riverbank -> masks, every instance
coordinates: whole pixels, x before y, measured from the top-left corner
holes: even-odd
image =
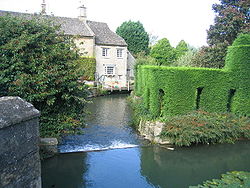
[[[194,111],[184,115],[179,115],[179,116],[152,118],[149,114],[147,110],[143,105],[142,100],[138,97],[130,97],[130,102],[134,112],[133,117],[134,126],[138,130],[140,134],[154,143],[164,144],[164,143],[177,145],[178,146],[189,146],[195,144],[205,144],[228,143],[233,143],[238,140],[246,139],[250,139],[250,118],[243,116],[237,116],[233,114],[229,113],[211,113],[199,110],[200,111]]]
[[[174,147],[174,150],[166,149],[165,145],[160,147],[157,145],[145,145],[134,129],[130,127],[132,118],[132,112],[127,101],[127,95],[111,95],[107,96],[94,98],[92,103],[87,104],[86,109],[92,113],[87,113],[86,122],[86,126],[83,130],[85,134],[66,136],[59,145],[60,154],[48,159],[42,161],[42,182],[44,187],[70,187],[93,188],[98,187],[107,188],[114,187],[125,188],[129,187],[146,188],[153,188],[157,187],[166,188],[168,187],[181,188],[200,184],[206,180],[216,178],[220,178],[221,174],[230,171],[246,171],[250,169],[249,157],[250,147],[249,142],[243,141],[234,144],[198,145],[187,147]],[[131,148],[126,147],[131,146]]]

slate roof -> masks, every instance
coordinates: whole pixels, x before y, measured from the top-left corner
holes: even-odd
[[[32,14],[15,12],[5,11],[0,10],[0,16],[2,16],[8,14],[12,15],[13,16],[22,17],[30,19],[36,17],[42,17],[48,19],[54,20],[56,24],[62,25],[61,26],[61,30],[67,35],[78,35],[90,37],[94,37],[93,32],[89,31],[89,30],[84,23],[77,18],[60,17],[52,16],[47,16],[49,15],[42,16],[38,14]]]
[[[103,45],[112,45],[123,46],[127,46],[127,45],[124,39],[109,29],[108,25],[106,23],[90,21],[87,21],[87,23],[91,29],[94,33],[95,34],[96,44]]]
[[[123,46],[127,46],[127,45],[123,38],[122,38],[112,31],[111,31],[106,23],[90,21],[85,22],[81,21],[77,18],[51,16],[45,15],[47,16],[42,16],[43,18],[56,20],[54,22],[61,25],[62,32],[63,30],[66,35],[78,35],[88,37],[94,37],[95,35],[95,43],[101,45],[108,45]],[[15,12],[7,11],[0,10],[0,16],[4,15],[9,14],[14,16],[23,17],[30,19],[36,16],[41,18],[41,15],[37,14],[32,14]]]

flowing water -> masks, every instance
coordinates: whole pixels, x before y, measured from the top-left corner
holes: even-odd
[[[169,150],[163,147],[151,146],[146,146],[133,129],[129,126],[131,119],[131,112],[126,100],[127,95],[110,95],[112,96],[101,97],[93,99],[93,103],[88,105],[89,114],[87,120],[87,125],[82,135],[66,136],[59,148],[61,154],[55,157],[42,161],[42,178],[43,188],[132,188],[184,188],[190,185],[197,185],[208,179],[219,178],[222,173],[235,170],[250,170],[250,142],[242,141],[235,144],[212,145],[178,148],[176,146],[174,150]]]

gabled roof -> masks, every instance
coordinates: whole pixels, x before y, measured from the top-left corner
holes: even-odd
[[[0,10],[0,16],[3,16],[9,14],[13,16],[22,17],[29,19],[31,19],[37,16],[37,17],[41,18],[51,19],[55,21],[55,23],[61,25],[61,30],[67,35],[78,35],[88,37],[94,37],[95,35],[95,43],[101,45],[108,45],[123,46],[127,46],[127,45],[123,38],[122,38],[112,31],[111,31],[106,23],[90,21],[85,22],[80,20],[77,18],[62,17],[52,16],[47,15],[43,16],[39,14],[32,14],[15,12],[7,11]]]
[[[77,35],[89,37],[93,37],[94,36],[93,32],[89,29],[83,21],[81,21],[77,18],[59,17],[54,17],[56,23],[59,23],[61,26],[62,32],[63,30],[65,34],[70,35]]]
[[[93,32],[91,32],[85,24],[77,18],[60,17],[52,16],[45,15],[43,16],[39,14],[32,14],[15,12],[5,11],[0,10],[0,16],[7,15],[7,14],[18,17],[22,17],[30,19],[37,17],[42,18],[50,19],[55,21],[55,23],[61,25],[61,30],[67,35],[79,35],[83,36],[92,37],[94,36]]]
[[[108,25],[106,23],[90,21],[87,21],[87,23],[93,32],[94,32],[96,40],[96,44],[103,45],[112,45],[123,46],[127,46],[127,44],[124,39],[109,29]]]

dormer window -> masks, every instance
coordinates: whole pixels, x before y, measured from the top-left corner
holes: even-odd
[[[117,49],[117,58],[122,58],[123,54],[123,49]]]
[[[104,57],[108,57],[108,54],[109,48],[102,48],[102,56]]]

